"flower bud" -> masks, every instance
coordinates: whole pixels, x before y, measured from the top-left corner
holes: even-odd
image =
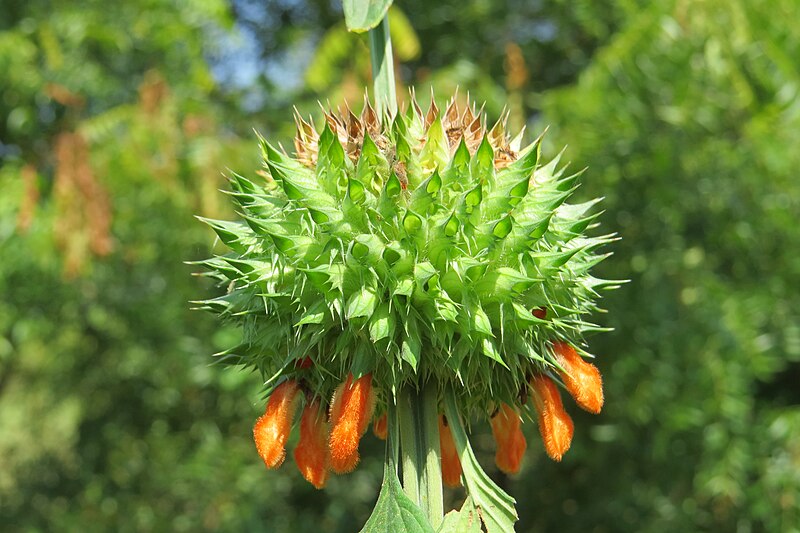
[[[307,403],[302,416],[300,426],[300,438],[294,452],[295,461],[303,477],[318,489],[323,488],[327,480],[328,474],[327,456],[328,430],[325,412],[317,399]]]
[[[387,414],[383,413],[380,417],[376,418],[373,425],[373,432],[375,436],[382,440],[386,440],[387,436],[388,425]]]
[[[439,434],[442,468],[443,483],[449,487],[457,487],[461,485],[461,479],[462,469],[459,456],[455,445],[451,431],[444,416],[440,414],[439,421]]]
[[[527,445],[526,440],[521,430],[521,420],[516,410],[507,404],[502,403],[498,411],[491,419],[492,432],[497,445],[495,459],[497,467],[502,471],[508,474],[515,474],[519,472],[521,464]]]
[[[560,461],[564,453],[569,449],[574,430],[573,422],[568,413],[564,410],[559,391],[557,385],[549,378],[543,375],[536,375],[531,380],[533,402],[538,413],[538,422],[539,428],[547,454],[555,461]]]
[[[285,458],[285,445],[291,431],[294,416],[299,400],[298,394],[299,388],[298,383],[292,379],[282,383],[274,389],[268,401],[265,412],[256,422],[253,429],[254,439],[258,452],[268,469],[280,467]]]
[[[373,414],[374,406],[374,394],[372,384],[372,374],[366,374],[355,381],[350,373],[345,382],[338,387],[334,394],[331,404],[330,412],[331,432],[329,442],[329,456],[330,466],[333,471],[340,474],[350,472],[355,468],[359,461],[358,447],[361,436],[365,433]]]
[[[553,352],[558,363],[565,371],[560,374],[567,390],[579,406],[589,412],[596,414],[600,412],[604,401],[601,375],[598,369],[592,364],[583,359],[572,346],[564,342],[553,342]]]

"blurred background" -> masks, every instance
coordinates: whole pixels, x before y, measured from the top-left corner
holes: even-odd
[[[318,101],[359,103],[370,76],[366,39],[346,32],[337,0],[49,0],[0,0],[0,529],[11,531],[357,531],[369,515],[381,480],[382,444],[370,435],[362,443],[363,466],[319,492],[303,480],[290,461],[278,472],[266,472],[251,442],[251,425],[262,409],[259,376],[211,365],[211,354],[231,344],[237,336],[189,305],[216,292],[183,263],[210,255],[214,234],[192,216],[232,217],[223,174],[231,170],[252,176],[260,166],[253,128],[291,147],[291,107],[319,116]],[[606,297],[600,322],[615,331],[589,339],[605,379],[607,403],[601,416],[585,416],[573,408],[577,431],[571,450],[560,465],[547,460],[532,424],[522,475],[509,479],[495,472],[489,428],[478,427],[482,463],[519,502],[519,531],[687,531],[800,532],[800,84],[800,0],[447,0],[399,0],[391,15],[398,79],[427,100],[431,84],[443,100],[457,86],[482,102],[491,120],[509,108],[513,127],[528,126],[530,140],[549,124],[545,153],[553,156],[566,144],[565,158],[577,169],[588,166],[578,197],[604,196],[603,228],[623,236],[599,270],[602,276],[632,281]],[[464,493],[452,490],[446,497],[455,506]]]

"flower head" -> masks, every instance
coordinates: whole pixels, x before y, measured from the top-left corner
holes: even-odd
[[[298,395],[299,389],[298,383],[292,379],[284,382],[276,387],[269,398],[264,415],[258,418],[253,430],[255,443],[259,454],[268,468],[276,468],[282,464],[285,458],[285,445],[291,431],[294,415],[300,399]]]
[[[524,147],[521,135],[508,135],[505,116],[492,125],[474,105],[455,96],[441,110],[434,101],[424,112],[413,96],[406,111],[380,114],[366,101],[359,117],[350,110],[325,112],[321,130],[298,116],[294,157],[260,138],[266,172],[263,180],[232,175],[232,194],[241,222],[207,221],[232,252],[202,262],[228,292],[220,297],[201,302],[201,306],[243,326],[243,343],[224,354],[228,361],[257,369],[268,379],[300,380],[315,398],[333,397],[330,413],[329,458],[333,472],[349,472],[359,462],[358,443],[371,420],[376,400],[382,413],[397,392],[416,387],[422,378],[433,381],[438,389],[455,389],[457,407],[464,418],[485,417],[500,397],[517,413],[524,403],[516,397],[530,377],[569,366],[546,348],[549,338],[575,344],[596,327],[584,320],[595,308],[599,291],[617,284],[589,275],[589,269],[604,257],[597,250],[614,236],[586,236],[585,231],[594,227],[593,202],[568,204],[580,173],[567,175],[557,159],[540,161],[540,138]],[[568,415],[551,410],[558,395],[556,390],[539,399],[542,432],[563,445]],[[519,428],[498,433],[498,464],[509,471],[517,471],[525,442]],[[579,401],[586,409],[600,408],[584,384]],[[565,384],[589,374],[585,366],[573,365]],[[384,434],[378,421],[376,435]]]
[[[554,461],[560,461],[563,455],[570,447],[574,429],[573,421],[563,407],[557,385],[549,378],[543,375],[536,375],[531,379],[532,399],[538,414],[538,421],[539,429],[547,453]]]
[[[328,428],[325,410],[318,400],[312,400],[307,403],[302,416],[300,426],[300,437],[294,452],[295,461],[303,477],[318,489],[323,488],[327,480],[329,471],[328,466]]]
[[[519,472],[523,456],[527,447],[527,443],[521,429],[521,418],[514,408],[505,403],[501,403],[500,407],[491,419],[492,432],[497,445],[495,459],[497,467],[502,471],[508,474],[515,474]]]

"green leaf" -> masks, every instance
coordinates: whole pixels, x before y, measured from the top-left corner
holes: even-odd
[[[394,333],[396,321],[395,314],[390,311],[388,302],[383,302],[377,309],[370,319],[369,331],[371,340],[375,342],[387,337],[391,337]]]
[[[482,200],[482,192],[481,187],[479,184],[465,195],[465,203],[467,212],[470,213],[474,207],[480,204]]]
[[[363,33],[377,26],[385,16],[393,0],[344,0],[343,4],[345,19],[348,30],[352,32]]]
[[[492,330],[491,324],[489,319],[485,312],[478,306],[473,312],[472,319],[473,325],[472,323],[473,330],[477,331],[483,334],[490,336],[494,336]]]
[[[398,281],[393,292],[393,295],[397,295],[410,296],[412,293],[414,284],[412,278],[403,278]]]
[[[510,215],[508,215],[498,221],[493,227],[492,232],[495,237],[499,239],[504,239],[510,232],[513,226],[512,220]]]
[[[360,533],[434,533],[433,528],[423,512],[404,492],[396,473],[395,458],[399,444],[399,433],[392,410],[390,409],[390,419],[389,440],[397,442],[393,447],[391,442],[387,442],[387,459],[384,466],[384,478],[376,505],[370,517]]]
[[[437,533],[482,533],[480,515],[471,498],[468,496],[465,500],[460,511],[453,510],[445,515],[444,520]]]
[[[484,135],[483,139],[476,152],[475,157],[471,162],[473,179],[477,180],[480,183],[485,184],[488,182],[493,182],[494,176],[494,153],[489,141],[488,136]]]
[[[368,317],[372,315],[377,303],[377,295],[370,289],[363,287],[361,291],[353,295],[349,300],[347,304],[346,313],[347,318],[350,319],[360,317]]]
[[[448,237],[453,237],[457,233],[459,226],[459,222],[455,215],[456,214],[451,214],[447,220],[444,225],[444,234]]]
[[[407,329],[407,334],[402,344],[401,351],[401,358],[410,364],[412,368],[416,371],[421,355],[421,341],[419,333],[416,329],[416,324],[412,323],[407,325],[411,326]]]
[[[480,295],[482,301],[490,301],[506,299],[515,293],[521,293],[530,288],[538,279],[529,277],[514,269],[507,267],[501,267],[486,274],[475,286],[475,292]]]
[[[355,179],[348,179],[348,195],[351,200],[356,204],[361,204],[365,200],[366,196],[365,188],[363,184],[359,181]]]
[[[414,268],[414,274],[417,284],[421,289],[429,279],[437,274],[437,270],[431,263],[427,261],[422,261],[424,262],[417,263]]]
[[[326,306],[323,301],[318,301],[303,313],[301,317],[295,325],[298,326],[308,324],[321,324],[324,319]]]
[[[402,188],[401,182],[394,171],[392,171],[389,178],[386,183],[384,189],[385,195],[391,198],[395,197],[401,192]]]
[[[255,243],[252,231],[246,224],[239,222],[230,222],[210,219],[197,216],[198,219],[212,227],[222,242],[231,249],[239,253],[245,253],[248,246]]]
[[[422,219],[416,214],[409,210],[405,215],[402,222],[405,229],[407,233],[412,235],[416,233],[421,228],[422,224]]]
[[[502,358],[495,344],[492,340],[487,338],[483,340],[482,346],[484,355],[494,360],[499,363],[506,368],[509,368],[505,362]]]
[[[514,531],[514,524],[518,518],[514,505],[516,501],[492,481],[481,468],[471,448],[462,422],[459,414],[454,391],[450,390],[445,393],[444,402],[445,411],[455,444],[459,454],[467,491],[477,508],[488,533],[506,533]]]

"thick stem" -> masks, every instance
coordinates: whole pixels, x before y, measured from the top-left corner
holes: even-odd
[[[420,506],[435,529],[441,523],[443,515],[443,499],[440,448],[438,425],[438,394],[434,383],[428,383],[421,391],[407,390],[401,392],[397,405],[400,430],[403,477],[403,488],[409,498]]]
[[[391,39],[389,29],[388,12],[379,25],[369,31],[369,43],[371,59],[374,95],[378,112],[382,114],[387,110],[393,116],[397,110],[397,104],[394,74],[394,66]]]

